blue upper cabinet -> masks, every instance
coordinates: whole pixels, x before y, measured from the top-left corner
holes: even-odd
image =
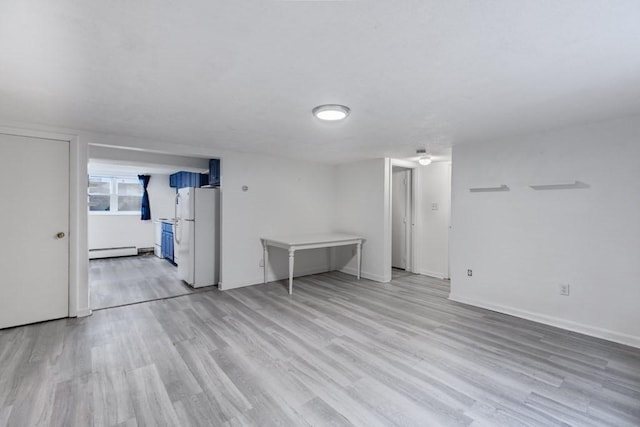
[[[209,186],[220,187],[220,159],[211,159],[209,162]]]
[[[170,175],[169,182],[171,188],[200,187],[207,185],[215,187],[220,187],[220,159],[211,159],[209,162],[209,174],[203,174],[192,172],[180,171]]]
[[[189,187],[201,187],[201,174],[199,173],[193,173],[188,176],[189,183]]]
[[[174,188],[197,187],[201,187],[201,174],[197,173],[184,171],[180,171],[170,175],[169,181],[170,187]]]

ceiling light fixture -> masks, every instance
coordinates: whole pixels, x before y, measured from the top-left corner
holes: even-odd
[[[325,121],[337,121],[345,119],[349,114],[351,110],[347,107],[342,105],[334,104],[326,104],[315,107],[312,111],[315,116],[319,119]]]
[[[432,163],[432,159],[430,155],[426,155],[426,149],[417,149],[416,152],[420,157],[418,159],[418,163],[421,165],[428,165]]]
[[[432,160],[430,156],[422,156],[418,161],[419,164],[422,165],[428,165],[432,163]]]

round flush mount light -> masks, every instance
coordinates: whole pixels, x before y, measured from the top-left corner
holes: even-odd
[[[347,107],[342,105],[334,104],[326,104],[315,107],[312,111],[314,115],[319,119],[325,121],[337,121],[345,119],[349,114],[351,110]]]
[[[418,163],[421,165],[428,165],[432,163],[432,160],[430,156],[423,156],[418,159]]]
[[[428,165],[432,163],[432,157],[426,154],[427,153],[426,149],[422,148],[416,150],[416,154],[419,156],[418,159],[418,163],[421,165]]]

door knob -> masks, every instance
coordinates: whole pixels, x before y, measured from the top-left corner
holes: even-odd
[[[60,232],[56,234],[56,238],[58,239],[61,239],[65,237],[65,233],[64,232]]]

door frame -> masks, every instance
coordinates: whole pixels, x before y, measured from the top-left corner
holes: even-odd
[[[392,167],[400,167],[409,169],[410,173],[410,185],[408,185],[408,204],[410,204],[406,249],[406,271],[414,273],[418,273],[416,264],[417,254],[416,233],[417,235],[416,218],[418,217],[417,206],[417,178],[418,164],[414,162],[398,159],[388,159],[385,188],[385,217],[388,232],[385,235],[385,241],[384,245],[385,255],[385,271],[391,273],[392,269],[392,235],[391,231],[392,203]]]
[[[401,177],[404,182],[402,188],[403,198],[403,223],[402,230],[397,234],[403,234],[402,257],[401,265],[402,263],[405,271],[412,271],[412,232],[413,215],[412,209],[413,205],[412,192],[412,175],[413,170],[408,168],[397,166],[392,166],[391,190],[390,199],[392,211],[391,215],[392,227],[391,233],[392,243],[392,268],[400,268],[393,265],[395,254],[394,249],[398,247],[396,242],[399,236],[394,233],[394,226],[397,226],[397,218],[394,217],[394,208],[399,208],[397,197],[398,196],[395,190],[399,187],[395,181]]]
[[[87,175],[87,144],[81,142],[77,135],[66,134],[10,127],[0,126],[0,133],[10,135],[64,141],[69,143],[69,262],[68,289],[69,303],[68,317],[81,317],[91,315],[87,283],[88,279],[88,262],[82,254],[88,253],[87,232],[87,211],[86,207],[88,182]]]

